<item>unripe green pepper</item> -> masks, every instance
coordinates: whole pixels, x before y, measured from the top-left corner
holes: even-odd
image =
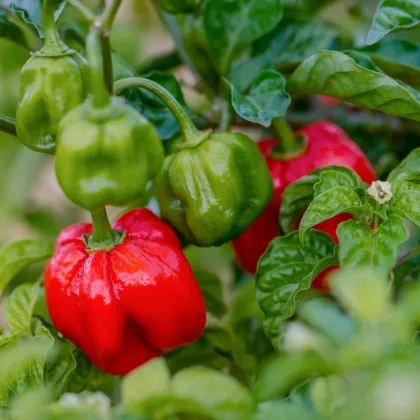
[[[157,5],[164,11],[171,14],[187,13],[192,12],[199,8],[202,4],[204,0],[154,0]]]
[[[16,116],[16,128],[19,139],[28,147],[39,152],[54,153],[56,142],[56,134],[59,122],[65,114],[83,102],[86,96],[86,87],[84,76],[86,63],[83,57],[75,51],[71,50],[60,40],[54,20],[54,7],[46,0],[43,7],[43,23],[45,35],[44,47],[39,51],[33,54],[24,66],[21,72],[19,99]]]
[[[122,206],[142,196],[148,181],[156,176],[162,165],[164,157],[163,146],[153,125],[144,117],[131,107],[122,103],[120,98],[113,98],[109,109],[96,111],[91,108],[89,101],[70,112],[60,123],[58,131],[56,157],[56,174],[60,185],[68,198],[80,207],[90,211],[95,211],[107,205]]]
[[[161,210],[161,216],[175,227],[180,234],[191,243],[202,246],[216,246],[237,237],[251,224],[270,202],[274,190],[267,166],[256,144],[245,135],[238,133],[218,133],[210,135],[197,145],[182,144],[178,152],[167,157],[161,171],[157,177],[155,187]]]

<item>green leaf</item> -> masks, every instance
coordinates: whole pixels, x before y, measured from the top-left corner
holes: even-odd
[[[398,256],[398,252],[400,245],[408,239],[409,233],[403,222],[402,218],[396,215],[391,215],[388,219],[380,224],[376,234],[370,229],[353,220],[349,220],[339,225],[337,232],[339,240],[339,257],[341,268],[353,268],[366,265],[380,269],[389,272],[396,263]]]
[[[405,158],[389,175],[387,179],[389,182],[394,181],[397,177],[403,173],[408,172],[415,172],[420,170],[420,148],[416,148],[409,153]]]
[[[71,342],[57,339],[54,344],[53,352],[54,356],[51,360],[48,360],[46,371],[46,381],[52,392],[55,397],[59,397],[62,393],[71,373],[76,369],[77,364],[74,355],[75,346]]]
[[[37,262],[50,258],[54,249],[54,240],[47,238],[38,238],[40,239],[21,240],[3,246],[0,250],[0,294],[15,275],[19,273],[22,269],[31,264]]]
[[[172,396],[185,401],[182,412],[197,412],[198,407],[203,414],[207,414],[212,418],[219,420],[246,420],[254,412],[255,408],[254,402],[251,395],[246,387],[233,378],[222,373],[214,370],[202,367],[193,367],[179,372],[173,379],[170,386]]]
[[[277,28],[256,42],[255,49],[256,55],[260,55],[272,57],[272,66],[277,69],[280,69],[297,65],[320,49],[328,49],[331,45],[337,32],[332,28],[316,20],[312,20],[308,22],[303,22],[292,20],[285,20],[283,19],[277,27]]]
[[[15,332],[17,331],[13,332],[8,332],[1,335],[0,336],[0,347],[4,346],[10,343],[13,343],[20,339],[22,336],[21,332]]]
[[[319,354],[311,350],[282,355],[275,359],[270,361],[264,365],[257,377],[254,385],[253,394],[256,401],[261,402],[286,397],[291,390],[297,385],[309,378],[329,373],[331,370],[325,358]]]
[[[281,401],[269,402],[260,407],[257,413],[253,419],[258,420],[314,420],[314,413],[312,412],[306,407],[299,403],[285,400],[286,401]]]
[[[212,51],[219,63],[219,68],[222,75],[226,75],[229,70],[234,55],[260,37],[274,28],[281,19],[283,14],[282,0],[213,0],[207,3],[204,14],[204,25],[208,41]]]
[[[376,65],[380,67],[384,72],[390,76],[416,87],[420,86],[420,47],[406,40],[394,39],[386,39],[374,45],[366,46],[357,50],[368,55]]]
[[[14,289],[8,298],[5,307],[4,318],[7,324],[12,331],[13,332],[20,332],[24,335],[28,334],[30,330],[33,312],[39,294],[40,288],[39,282],[32,284],[23,284]]]
[[[418,227],[420,227],[420,172],[404,172],[397,177],[392,183],[392,192],[393,196],[390,202],[390,207],[391,211],[409,220]]]
[[[163,358],[155,358],[140,367],[125,377],[121,386],[121,396],[123,405],[129,409],[138,410],[149,398],[159,396],[166,396],[169,390],[170,374],[166,363]]]
[[[307,94],[319,94],[343,99],[351,103],[378,110],[393,115],[420,121],[420,96],[418,92],[410,87],[376,71],[366,69],[358,64],[346,54],[334,51],[320,51],[301,63],[292,76],[289,86]]]
[[[216,274],[202,269],[198,270],[193,269],[195,278],[200,287],[205,303],[207,312],[211,314],[216,317],[221,317],[227,313],[227,307],[224,301],[223,294],[222,284],[220,278]]]
[[[389,310],[389,288],[387,283],[387,279],[382,270],[373,269],[368,267],[353,267],[350,269],[345,269],[335,276],[332,281],[333,289],[339,300],[346,310],[363,320],[374,319],[386,314]]]
[[[361,200],[357,193],[348,187],[340,186],[329,189],[317,195],[308,207],[300,223],[299,230],[299,237],[302,243],[304,240],[305,236],[310,228],[341,213],[346,213],[357,214],[362,206]]]
[[[232,104],[237,114],[243,119],[269,127],[273,118],[284,116],[290,104],[291,98],[285,90],[285,80],[281,74],[272,70],[267,70],[262,73],[255,81],[251,87],[248,95],[243,95],[238,89],[228,82],[231,86],[232,98]]]
[[[260,306],[265,315],[264,328],[267,335],[276,347],[280,347],[280,341],[285,320],[293,315],[297,303],[301,296],[301,292],[308,289],[315,277],[325,269],[336,264],[335,245],[331,237],[320,231],[309,231],[305,239],[304,245],[302,245],[297,232],[292,233],[287,236],[275,238],[270,244],[266,252],[260,259],[256,275],[257,299]]]
[[[363,184],[359,176],[355,172],[350,169],[343,167],[334,167],[330,167],[322,168],[316,172],[319,176],[319,180],[314,186],[314,192],[315,190],[314,198],[316,198],[320,195],[324,193],[337,187],[346,187],[350,189],[354,190],[363,186]]]
[[[420,2],[417,0],[381,0],[376,10],[371,29],[370,30],[366,41],[368,45],[372,44],[378,41],[386,35],[393,31],[411,28],[412,27],[420,23]]]
[[[328,5],[332,0],[282,0],[285,8],[285,12],[289,15],[294,17],[299,16],[299,17],[308,18],[316,14],[319,10]]]

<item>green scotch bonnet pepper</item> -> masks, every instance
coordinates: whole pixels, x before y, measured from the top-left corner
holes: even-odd
[[[44,47],[33,55],[24,66],[21,72],[19,99],[16,116],[16,128],[19,139],[28,147],[39,152],[54,153],[56,144],[56,134],[59,122],[65,114],[80,104],[86,98],[86,89],[85,78],[86,62],[82,56],[75,51],[69,49],[60,39],[54,19],[54,2],[45,0],[43,7]]]

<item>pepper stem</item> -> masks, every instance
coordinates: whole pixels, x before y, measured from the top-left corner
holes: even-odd
[[[59,55],[67,51],[68,49],[62,41],[59,34],[57,25],[55,20],[56,0],[44,0],[42,8],[42,25],[44,33],[44,45],[42,49],[42,53],[49,55]]]
[[[92,212],[91,214],[93,229],[90,242],[96,245],[104,245],[109,244],[114,242],[116,238],[116,232],[114,232],[110,224],[107,213],[106,208],[105,208],[97,212]]]
[[[105,12],[101,20],[102,20],[104,27],[108,28],[109,30],[112,26],[120,6],[122,2],[122,0],[113,0],[112,2]]]
[[[14,119],[10,117],[3,115],[0,114],[0,131],[11,134],[16,136],[16,123]]]
[[[296,152],[302,148],[302,143],[292,130],[289,125],[284,118],[279,117],[273,119],[271,128],[276,136],[278,141],[278,145],[276,148],[276,150],[285,154],[292,153]]]
[[[164,88],[155,82],[145,78],[139,77],[134,77],[132,78],[128,78],[117,81],[114,85],[114,89],[116,94],[120,93],[124,90],[128,88],[136,87],[145,89],[153,93],[160,98],[173,114],[177,120],[184,140],[184,143],[193,146],[199,143],[209,135],[209,133],[203,132],[197,129],[184,109],[172,95]]]
[[[98,109],[105,108],[110,104],[110,94],[106,85],[104,68],[103,45],[101,38],[102,28],[101,23],[97,24],[95,23],[91,26],[86,43],[86,53],[89,64],[90,86],[93,99],[93,107]]]

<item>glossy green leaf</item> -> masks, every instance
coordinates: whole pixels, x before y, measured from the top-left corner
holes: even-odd
[[[366,69],[358,64],[346,54],[334,51],[319,51],[301,64],[293,74],[289,86],[305,94],[320,94],[343,99],[351,103],[378,110],[393,115],[420,121],[420,96],[418,92],[410,87],[376,71]]]
[[[417,226],[420,227],[420,172],[404,172],[392,181],[392,192],[393,196],[390,202],[390,208],[392,212],[399,214],[399,215],[408,219]],[[416,169],[420,170],[420,168]]]
[[[303,22],[283,19],[274,31],[269,33],[256,43],[255,49],[257,55],[262,55],[272,57],[272,66],[277,69],[281,69],[285,67],[296,66],[320,49],[328,49],[335,38],[336,32],[334,29],[324,24],[317,20],[312,20],[307,22]]]
[[[314,186],[314,198],[316,198],[320,195],[334,188],[339,187],[346,187],[350,189],[354,190],[363,186],[363,184],[359,176],[353,171],[347,168],[343,167],[336,167],[327,167],[317,171],[319,175],[319,180]]]
[[[413,172],[420,171],[420,148],[416,148],[409,153],[406,157],[389,175],[387,179],[390,182],[394,180],[403,173],[408,172]]]
[[[349,220],[339,225],[337,232],[340,244],[338,253],[341,267],[346,268],[352,268],[366,265],[377,268],[389,272],[397,261],[399,246],[408,239],[409,233],[403,222],[402,218],[396,215],[391,215],[388,220],[381,223],[375,235],[372,230],[353,220]]]
[[[125,407],[135,410],[140,408],[150,397],[164,396],[168,393],[170,380],[170,374],[166,363],[163,358],[156,358],[148,362],[132,372],[123,379],[121,391],[122,402]]]
[[[335,245],[332,239],[327,234],[317,231],[309,231],[306,236],[304,245],[300,242],[298,233],[294,232],[284,237],[275,238],[270,244],[266,252],[260,259],[256,275],[257,299],[260,306],[265,315],[264,328],[267,335],[276,347],[280,347],[281,336],[285,320],[293,315],[297,303],[301,296],[301,292],[308,289],[316,276],[328,267],[336,264]]]
[[[201,413],[209,415],[212,418],[219,420],[246,420],[255,411],[255,404],[250,393],[246,387],[233,378],[222,373],[214,370],[202,367],[193,367],[179,372],[173,379],[170,387],[172,396],[188,402],[184,407],[185,412],[197,412],[198,407]]]
[[[201,269],[199,270],[194,270],[193,268],[195,278],[200,287],[205,303],[207,312],[211,314],[216,317],[221,317],[227,313],[227,307],[224,300],[222,285],[220,278],[215,274]]]
[[[314,185],[319,181],[319,176],[315,174],[310,174],[287,186],[283,194],[280,212],[280,225],[284,233],[289,233],[293,231],[298,219],[305,211],[313,199],[314,195]]]
[[[372,25],[367,38],[367,44],[372,44],[378,41],[386,35],[393,31],[411,28],[412,27],[420,23],[420,4],[419,0],[381,0],[376,10]]]
[[[23,284],[14,289],[8,298],[5,307],[4,318],[7,324],[12,331],[20,332],[23,334],[28,334],[30,330],[31,322],[34,309],[39,294],[40,288],[38,281],[36,284]]]
[[[50,258],[53,252],[55,243],[51,238],[41,238],[40,239],[20,240],[3,246],[0,250],[0,294],[15,275],[19,273],[22,269],[31,264],[37,262]]]
[[[297,16],[306,18],[310,17],[320,11],[324,7],[325,7],[334,0],[282,0],[285,8],[285,12],[289,15],[295,18]]]
[[[290,97],[285,90],[285,81],[282,75],[272,70],[267,70],[262,73],[254,82],[248,94],[244,95],[235,87],[231,84],[232,96],[232,104],[237,114],[243,119],[269,127],[273,118],[284,116],[291,101]]]
[[[212,0],[206,4],[204,16],[204,25],[208,41],[214,55],[217,59],[219,63],[219,68],[222,75],[226,75],[229,70],[234,54],[274,28],[281,19],[283,14],[282,0]]]
[[[399,39],[385,39],[375,44],[357,50],[368,55],[376,65],[380,67],[384,72],[390,76],[416,87],[420,87],[420,47],[408,41]]]
[[[253,390],[253,394],[256,401],[260,402],[282,398],[287,396],[290,391],[297,385],[314,376],[322,375],[330,372],[331,368],[325,358],[321,355],[311,350],[282,355],[279,357],[266,363],[259,373],[256,379]]]
[[[341,213],[347,213],[356,214],[362,208],[362,201],[356,192],[347,187],[338,186],[330,189],[316,196],[309,206],[301,220],[299,228],[299,236],[301,241],[303,242],[307,231],[312,227]]]

